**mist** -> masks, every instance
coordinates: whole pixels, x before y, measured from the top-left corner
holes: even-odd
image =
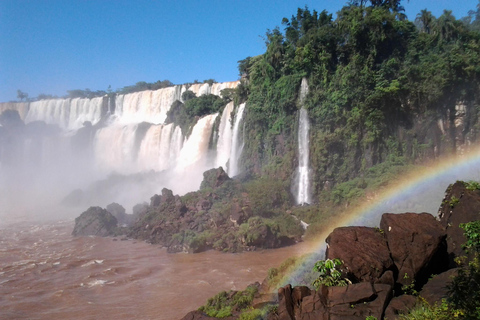
[[[175,123],[164,124],[170,104],[181,99],[181,93],[186,90],[186,86],[176,86],[152,91],[145,91],[117,96],[114,102],[108,96],[90,99],[60,99],[42,100],[30,103],[0,103],[0,111],[9,110],[1,116],[0,139],[0,219],[72,219],[91,206],[105,206],[113,202],[121,204],[130,214],[134,205],[145,202],[149,203],[151,197],[165,187],[180,195],[198,189],[203,178],[203,172],[216,166],[223,165],[226,171],[231,154],[237,156],[242,143],[233,139],[241,139],[242,135],[235,132],[233,124],[235,113],[232,101],[223,112],[204,116],[197,121],[187,137]],[[188,88],[198,95],[209,93],[220,94],[221,88],[234,87],[237,83],[223,83],[194,85]],[[231,168],[231,172],[238,172],[239,168]]]

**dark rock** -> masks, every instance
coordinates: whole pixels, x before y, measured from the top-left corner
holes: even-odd
[[[397,319],[400,314],[404,314],[406,313],[415,306],[417,299],[415,296],[407,295],[401,295],[403,296],[396,297],[392,299],[386,308],[384,318],[389,320],[393,320]]]
[[[362,283],[354,284],[344,287],[327,287],[323,286],[317,291],[312,291],[306,287],[296,287],[292,289],[290,285],[280,288],[278,294],[279,298],[278,317],[283,320],[304,319],[359,319],[363,320],[368,316],[373,316],[380,320],[391,297],[392,293],[392,287],[384,284],[374,284],[364,282]]]
[[[383,314],[386,307],[392,296],[392,287],[388,285],[382,284],[371,285],[370,283],[361,283],[357,284],[353,284],[346,287],[330,287],[329,290],[330,320],[354,319],[363,320],[368,316],[372,316],[378,319],[382,319]],[[330,295],[336,295],[337,299],[331,301]],[[345,296],[344,298],[338,298],[342,291],[344,292]],[[339,288],[347,288],[343,290]]]
[[[440,223],[446,228],[447,236],[447,249],[449,256],[449,267],[456,267],[455,258],[466,254],[461,245],[467,241],[463,234],[464,230],[458,226],[460,223],[466,223],[477,220],[480,220],[480,190],[468,190],[466,187],[464,182],[458,181],[448,187],[444,198],[439,210]]]
[[[414,281],[418,284],[425,284],[431,272],[438,272],[434,269],[439,266],[433,262],[444,257],[446,262],[446,248],[444,243],[446,235],[445,230],[441,225],[431,214],[425,213],[418,214],[414,213],[393,214],[387,213],[382,215],[380,226],[384,233],[393,260],[398,270],[398,275],[397,282],[403,285],[410,285]],[[435,255],[441,256],[434,260]]]
[[[381,232],[377,229],[365,227],[341,227],[334,230],[326,239],[327,244],[326,258],[333,259],[338,258],[343,261],[342,267],[346,276],[354,282],[367,281],[375,281],[381,277],[385,271],[394,269],[394,264],[391,258],[386,241]]]
[[[213,189],[217,188],[222,185],[225,181],[231,180],[231,179],[227,174],[222,167],[220,167],[216,169],[211,169],[203,173],[204,178],[201,184],[200,189],[201,190],[209,188]]]
[[[80,216],[75,219],[75,225],[74,229],[72,233],[73,236],[86,236],[90,235],[101,236],[107,236],[114,235],[116,231],[117,227],[117,219],[110,213],[106,210],[99,207],[90,207],[87,211],[83,212]]]
[[[130,215],[127,215],[124,207],[117,203],[112,203],[108,205],[107,204],[106,210],[112,214],[117,220],[119,225],[130,224],[131,220],[129,216]]]
[[[447,290],[448,283],[452,281],[452,277],[456,277],[458,270],[459,269],[455,268],[434,276],[425,284],[420,292],[420,296],[426,300],[431,306],[436,302],[438,302],[447,297],[448,289]]]
[[[395,283],[395,279],[393,271],[389,270],[387,270],[379,279],[374,282],[377,284],[387,284],[393,287],[394,287]]]
[[[277,314],[278,312],[278,319],[281,320],[289,320],[294,319],[294,313],[292,295],[292,288],[290,284],[289,284],[284,287],[280,288],[278,291],[278,296],[279,304]]]

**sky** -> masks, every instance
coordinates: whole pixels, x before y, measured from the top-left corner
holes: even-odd
[[[281,25],[282,17],[290,18],[300,6],[335,14],[348,0],[315,0],[159,0],[155,1],[131,0],[0,0],[0,102],[17,100],[17,89],[26,92],[32,98],[40,94],[65,95],[67,90],[79,89],[106,90],[110,86],[114,90],[143,81],[169,80],[176,84],[213,79],[219,82],[238,80],[237,60],[263,53],[266,49],[263,37],[266,31]],[[452,10],[457,19],[468,15],[468,11],[476,8],[479,0],[402,0],[408,17],[412,21],[420,10],[427,8],[437,17],[441,15],[444,9]]]

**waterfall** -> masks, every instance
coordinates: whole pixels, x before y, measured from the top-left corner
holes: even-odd
[[[122,95],[117,96],[115,104],[115,113],[118,117],[121,123],[134,123],[147,122],[155,124],[160,124],[164,123],[169,109],[172,104],[175,100],[181,100],[181,86],[172,86],[174,87],[163,88],[155,91],[149,90]]]
[[[216,114],[208,115],[198,120],[198,121],[193,128],[189,137],[185,142],[180,152],[180,154],[177,160],[176,171],[181,172],[189,171],[192,169],[197,169],[202,170],[206,168],[208,164],[208,160],[206,156],[208,149],[210,138],[212,133],[213,125],[218,114],[217,112]]]
[[[228,168],[227,172],[231,177],[235,176],[239,174],[239,159],[243,150],[244,143],[242,138],[240,136],[240,125],[242,121],[245,108],[245,102],[239,106],[239,107],[235,117],[232,136],[232,145],[230,155],[230,159]]]
[[[215,168],[221,166],[227,171],[227,164],[229,160],[231,152],[232,142],[232,130],[233,132],[231,117],[234,106],[234,102],[230,102],[224,109],[220,122],[219,128],[219,132],[217,146],[217,152],[215,164]]]
[[[301,205],[311,203],[310,188],[309,150],[309,135],[310,125],[307,111],[303,105],[305,98],[308,93],[308,85],[307,80],[303,77],[300,90],[300,103],[302,107],[300,110],[298,134],[298,155],[299,163],[297,169],[295,182],[297,185],[296,203]]]
[[[84,122],[88,121],[93,124],[97,123],[106,112],[103,107],[104,103],[104,97],[98,97],[90,99],[79,98],[71,99],[54,99],[42,100],[31,102],[25,118],[25,122],[28,123],[35,121],[43,121],[48,124],[52,124],[57,125],[63,129],[68,130],[75,130],[81,128]]]
[[[17,110],[29,129],[25,136],[11,135],[16,139],[14,146],[6,143],[7,129],[0,130],[0,190],[8,189],[21,173],[30,183],[18,184],[24,187],[34,181],[52,181],[52,187],[29,191],[35,194],[45,192],[61,198],[76,188],[85,190],[95,181],[103,180],[115,173],[120,175],[140,174],[132,177],[138,185],[114,185],[122,179],[115,178],[101,191],[109,194],[100,200],[101,195],[95,195],[92,205],[107,204],[113,201],[134,205],[133,201],[147,200],[152,194],[160,192],[163,187],[171,189],[179,195],[198,189],[203,178],[203,172],[214,167],[222,166],[231,176],[238,172],[238,158],[242,151],[241,125],[245,104],[234,110],[234,103],[227,104],[221,115],[213,114],[204,116],[194,125],[188,138],[183,137],[181,128],[174,123],[165,124],[166,116],[173,102],[181,99],[181,95],[187,88],[199,96],[206,94],[220,95],[223,89],[235,88],[239,81],[223,83],[184,85],[132,93],[112,95],[90,99],[76,98],[40,100],[28,103],[0,103],[0,112],[7,110]],[[216,120],[220,120],[217,136],[212,139],[213,128]],[[150,180],[137,180],[141,176],[148,176]],[[92,122],[92,126],[83,126],[86,121]],[[60,130],[49,125],[59,126]],[[50,171],[45,171],[46,165]]]
[[[183,139],[180,128],[171,123],[167,125],[153,125],[149,128],[141,142],[137,162],[137,168],[142,171],[147,171],[151,170],[160,171],[171,169],[175,166],[175,162],[179,155],[182,145]]]
[[[119,173],[132,173],[136,171],[134,163],[135,157],[134,149],[135,147],[135,133],[138,127],[138,124],[130,125],[115,124],[98,130],[94,139],[94,151],[95,159],[94,159],[97,169],[104,173],[108,173],[111,171],[115,171]]]

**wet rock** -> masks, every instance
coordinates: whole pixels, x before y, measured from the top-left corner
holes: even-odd
[[[72,233],[73,236],[86,236],[90,235],[99,236],[110,236],[115,234],[117,227],[117,219],[110,213],[106,210],[99,207],[90,207],[87,211],[83,212],[80,216],[75,219],[75,225],[74,229]]]
[[[397,282],[403,285],[410,285],[414,281],[418,284],[425,284],[429,275],[437,271],[439,259],[444,258],[443,262],[446,262],[445,230],[442,226],[431,214],[425,213],[418,214],[414,213],[393,214],[387,213],[382,215],[380,227],[384,233],[393,260],[398,270],[398,275]]]
[[[377,229],[365,227],[341,227],[335,229],[326,239],[327,245],[326,258],[333,259],[338,258],[343,261],[342,267],[346,276],[353,282],[368,281],[374,281],[380,278],[386,271],[394,268],[394,264],[390,256],[386,240],[381,232]]]

